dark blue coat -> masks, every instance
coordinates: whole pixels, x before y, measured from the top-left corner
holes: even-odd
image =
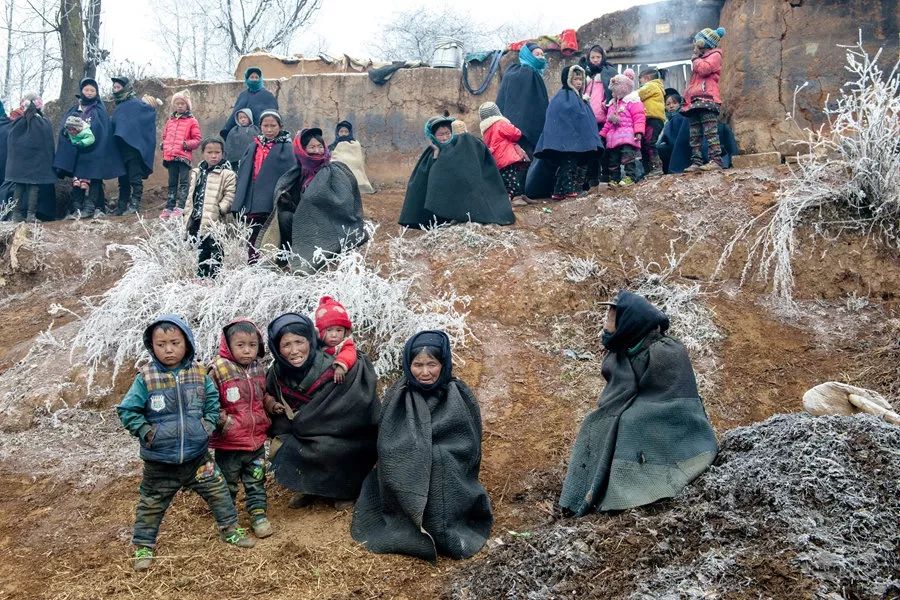
[[[549,198],[552,194],[555,181],[557,167],[552,162],[545,159],[536,158],[531,163],[527,173],[525,185],[525,195],[533,199]]]
[[[220,132],[221,138],[226,139],[228,135],[236,124],[236,112],[244,108],[251,109],[253,116],[253,123],[258,126],[262,112],[270,109],[278,111],[278,102],[274,95],[264,88],[255,92],[245,89],[238,97],[235,103],[230,117]]]
[[[679,113],[669,120],[663,130],[657,142],[657,148],[664,165],[664,173],[681,173],[691,164],[690,131],[689,119]],[[718,131],[722,155],[723,168],[731,168],[731,157],[739,153],[735,138],[731,129],[725,123],[718,123]],[[701,151],[704,163],[708,161],[708,145],[704,137],[702,142]]]
[[[273,212],[275,187],[282,175],[298,164],[294,153],[289,132],[282,131],[276,139],[274,145],[263,162],[254,182],[253,177],[254,160],[259,145],[254,141],[247,150],[240,162],[237,178],[235,197],[230,211],[239,214],[267,214]]]
[[[53,166],[59,176],[72,176],[82,179],[111,179],[119,177],[125,173],[120,153],[114,139],[110,118],[102,101],[98,99],[95,104],[89,105],[83,112],[81,105],[77,104],[68,110],[62,117],[62,123]],[[73,114],[89,122],[95,141],[90,147],[83,149],[76,148],[67,137],[64,124],[67,118]]]
[[[501,113],[522,132],[523,136],[517,143],[531,156],[544,128],[546,114],[549,101],[545,82],[539,73],[529,66],[514,64],[503,73],[496,101]]]
[[[140,152],[144,165],[144,177],[148,176],[153,170],[155,153],[157,145],[156,126],[157,114],[155,109],[134,96],[116,105],[111,120],[115,138]]]
[[[559,153],[580,153],[595,152],[604,146],[599,135],[596,119],[591,108],[582,98],[581,93],[568,87],[568,75],[570,67],[563,69],[563,88],[555,94],[547,109],[543,131],[535,149],[535,156],[539,158]]]
[[[23,116],[16,120],[9,129],[7,141],[7,153],[5,179],[14,183],[34,185],[51,185],[56,183],[57,178],[53,169],[54,149],[53,131],[51,122],[40,114],[35,114],[30,118]]]
[[[8,135],[12,122],[7,116],[0,116],[0,184],[5,180],[5,170],[8,148]],[[0,198],[1,203],[4,198]]]

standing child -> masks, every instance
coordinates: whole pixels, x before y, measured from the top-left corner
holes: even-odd
[[[163,153],[163,164],[168,172],[168,193],[166,206],[160,215],[163,220],[171,216],[182,217],[187,196],[192,157],[192,152],[200,145],[201,133],[198,121],[191,113],[191,104],[188,92],[184,90],[174,94],[171,102],[172,114],[165,124],[161,149]]]
[[[21,101],[20,107],[23,111],[23,116],[12,123],[8,135],[8,151],[6,163],[6,180],[14,184],[13,197],[14,201],[13,221],[17,222],[26,221],[32,223],[36,221],[37,207],[41,186],[55,184],[57,178],[53,168],[54,149],[53,130],[52,125],[42,114],[43,100],[35,94],[26,94]]]
[[[685,172],[718,170],[722,168],[721,150],[717,126],[721,103],[719,86],[723,57],[719,45],[726,32],[723,27],[713,30],[707,27],[695,35],[691,78],[684,95],[685,105],[681,112],[690,119],[691,166],[685,169]],[[705,138],[708,145],[709,162],[704,165],[702,155],[702,143]]]
[[[644,107],[638,94],[634,90],[634,71],[627,68],[623,73],[612,78],[611,83],[612,100],[607,110],[607,120],[601,132],[606,141],[606,149],[607,159],[610,170],[611,183],[626,187],[632,185],[636,178],[636,161],[645,129],[645,116]],[[625,177],[621,179],[621,172],[624,167]]]
[[[65,136],[76,149],[88,148],[95,143],[95,138],[88,123],[79,117],[74,115],[67,117],[64,126]],[[90,193],[90,180],[72,177],[73,194],[77,197],[84,197]],[[76,202],[75,209],[66,216],[67,219],[74,219],[78,218],[80,209],[80,203]]]
[[[262,334],[254,323],[246,319],[237,319],[223,328],[220,340],[219,355],[210,364],[209,373],[218,390],[220,401],[219,426],[212,436],[209,446],[215,449],[216,462],[224,477],[235,506],[239,484],[244,484],[245,504],[254,534],[260,538],[269,537],[274,532],[266,516],[267,504],[265,485],[265,443],[271,422],[264,408],[266,373],[261,361],[265,354]]]
[[[602,129],[606,121],[607,104],[611,98],[610,85],[611,78],[617,74],[616,68],[607,61],[605,50],[599,45],[593,45],[585,56],[583,56],[579,64],[585,69],[587,78],[584,94],[596,118],[598,132]],[[597,161],[592,161],[588,166],[587,178],[588,176],[587,188],[593,188],[600,184],[609,182],[609,171],[604,152],[600,153]]]
[[[644,176],[662,175],[662,165],[655,146],[666,121],[664,100],[665,94],[665,88],[658,69],[652,68],[641,71],[639,79],[641,86],[638,91],[639,96],[644,106],[645,114],[645,131],[642,137],[641,151]]]
[[[496,163],[513,206],[523,206],[528,204],[528,200],[524,195],[524,182],[530,160],[525,152],[518,144],[522,136],[521,131],[502,115],[497,105],[492,102],[486,102],[479,107],[479,115],[481,119],[480,127],[484,142],[490,151]]]
[[[260,128],[253,123],[253,114],[251,108],[244,108],[237,110],[235,119],[236,124],[229,132],[225,142],[225,152],[226,158],[230,164],[232,170],[238,172],[240,161],[243,156],[254,142],[255,138],[260,134]]]
[[[133,384],[117,407],[117,413],[125,428],[140,440],[140,453],[144,466],[133,536],[135,546],[134,569],[140,571],[148,569],[152,562],[159,528],[167,509],[177,492],[182,489],[193,489],[206,501],[214,516],[222,541],[241,547],[251,547],[255,544],[237,524],[236,510],[221,472],[208,451],[209,434],[215,429],[219,419],[219,394],[204,365],[196,361],[193,335],[185,321],[177,315],[163,315],[148,326],[144,333],[144,344],[150,354],[151,361],[141,368]]]
[[[319,337],[323,344],[325,354],[334,357],[334,383],[342,383],[346,374],[357,362],[357,351],[354,341],[349,337],[352,327],[352,323],[343,305],[329,296],[323,296],[320,300],[315,315],[315,324]]]
[[[186,235],[199,238],[198,277],[215,277],[218,273],[222,257],[222,249],[209,231],[211,223],[222,220],[230,212],[236,188],[236,176],[224,159],[224,141],[217,137],[205,139],[201,144],[202,160],[198,167],[191,170],[188,197],[190,201],[190,208],[185,215]]]

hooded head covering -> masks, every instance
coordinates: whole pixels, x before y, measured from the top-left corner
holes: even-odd
[[[245,114],[249,119],[249,125],[253,126],[253,111],[249,108],[244,108],[237,110],[235,115],[237,124],[237,115],[241,114]]]
[[[328,146],[328,149],[333,151],[336,147],[338,143],[345,142],[351,142],[355,140],[353,133],[353,126],[348,120],[344,120],[337,123],[335,127],[335,138],[333,143]],[[350,133],[347,135],[343,136],[338,133],[341,128],[347,128]]]
[[[629,68],[622,73],[615,76],[610,80],[610,88],[613,95],[616,99],[621,99],[634,91],[634,71]]]
[[[312,322],[308,317],[295,313],[285,313],[275,318],[268,326],[268,338],[269,350],[274,358],[276,371],[280,376],[300,381],[307,373],[314,363],[317,349],[317,336]],[[286,333],[292,333],[306,338],[310,345],[309,353],[303,365],[295,368],[280,352],[279,347],[281,339]]]
[[[710,28],[706,28],[697,33],[694,38],[694,42],[703,44],[705,48],[717,48],[726,33],[725,29],[721,27],[714,30]]]
[[[260,115],[260,125],[265,117],[270,116],[274,117],[277,121],[280,127],[283,126],[283,121],[281,116],[279,112],[273,109],[268,109],[263,111]]]
[[[561,74],[562,85],[563,89],[570,90],[580,94],[581,90],[576,90],[572,85],[572,80],[576,74],[580,73],[583,81],[582,86],[582,91],[584,87],[585,71],[580,65],[572,65],[564,68]]]
[[[502,117],[502,113],[496,103],[492,102],[484,102],[479,108],[479,116],[481,120],[483,120],[492,117]]]
[[[658,328],[662,334],[669,329],[669,320],[667,316],[642,296],[625,290],[621,290],[615,301],[608,304],[616,308],[616,331],[610,335],[604,331],[604,346],[611,352],[619,352],[626,351],[635,347],[651,332]]]
[[[547,62],[546,58],[538,58],[533,55],[533,50],[539,47],[537,44],[529,42],[522,47],[519,52],[519,60],[521,65],[529,67],[533,69],[542,75],[547,66]]]
[[[20,109],[22,110],[25,117],[30,120],[36,112],[40,112],[44,104],[41,97],[34,93],[26,93],[20,101]]]
[[[119,83],[123,89],[118,92],[113,92],[113,96],[114,100],[117,104],[129,99],[136,95],[131,82],[129,78],[124,76],[119,76],[111,78],[111,80],[114,84]]]
[[[468,128],[465,122],[460,119],[455,119],[451,124],[451,131],[454,136],[463,134],[464,133],[468,133]]]
[[[7,115],[6,111],[5,106],[1,100],[0,103],[0,118],[6,117]]]
[[[95,79],[91,78],[83,78],[80,83],[79,90],[83,92],[84,88],[90,86],[97,92],[93,98],[85,98],[82,92],[78,97],[82,105],[88,105],[97,103],[100,99],[99,94],[99,87]]]
[[[409,386],[422,391],[427,392],[444,387],[452,378],[452,355],[449,337],[443,331],[423,331],[412,336],[405,345],[403,356],[403,369]],[[423,386],[412,374],[411,365],[415,357],[425,348],[433,349],[431,353],[443,364],[439,378],[432,384]]]
[[[259,67],[251,66],[245,70],[244,77],[245,84],[250,92],[257,92],[263,88],[263,77],[261,69]],[[260,78],[257,80],[250,80],[250,75],[256,73]]]
[[[593,45],[584,56],[583,67],[589,75],[593,76],[601,72],[604,66],[608,64],[605,51],[601,45]],[[590,60],[590,54],[596,51],[600,53],[602,57],[601,63],[597,65],[592,64]]]
[[[320,335],[324,335],[326,329],[330,327],[343,327],[348,330],[352,329],[352,323],[346,310],[342,304],[329,296],[323,296],[320,300],[315,313],[315,323]]]
[[[186,89],[177,92],[173,94],[170,104],[170,106],[173,112],[175,111],[174,106],[174,102],[179,98],[185,101],[187,106],[187,113],[191,112],[192,108],[192,105],[189,93]]]
[[[154,353],[152,341],[152,334],[157,325],[164,323],[170,323],[179,329],[185,337],[186,345],[186,350],[184,358],[182,360],[181,365],[190,363],[195,358],[195,343],[192,331],[185,320],[180,316],[173,314],[164,314],[159,317],[149,324],[145,330],[143,336],[144,346],[149,352],[156,366],[163,369],[168,369],[158,359]]]
[[[328,146],[325,145],[322,130],[318,128],[307,128],[302,130],[294,137],[293,144],[294,153],[303,171],[303,189],[309,184],[322,167],[330,163],[331,159],[331,152]],[[324,146],[324,154],[312,155],[307,153],[306,146],[313,138],[317,140]]]
[[[442,116],[434,117],[425,122],[424,132],[427,139],[437,147],[440,147],[451,143],[455,137],[452,126],[454,119],[450,117]],[[439,142],[435,136],[435,132],[440,126],[445,126],[451,129],[451,138],[445,143]]]
[[[249,319],[240,317],[230,322],[223,327],[220,338],[219,352],[219,356],[235,362],[235,359],[230,347],[228,339],[228,333],[232,326],[240,323],[244,323],[252,326],[258,338],[258,346],[257,359],[262,359],[265,355],[265,346],[263,337],[261,332],[255,323]]]

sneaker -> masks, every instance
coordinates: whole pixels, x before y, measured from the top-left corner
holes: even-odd
[[[220,534],[223,541],[229,544],[244,548],[251,548],[255,546],[256,541],[248,536],[245,529],[237,527],[233,527],[228,530],[224,531]]]
[[[715,162],[711,161],[699,167],[699,170],[705,172],[721,170],[722,166]]]
[[[167,208],[160,213],[159,218],[165,220],[169,218],[174,215],[173,214],[171,210]]]
[[[70,213],[64,218],[67,220],[78,220],[80,217],[80,211],[74,211]]]
[[[625,177],[619,182],[619,186],[622,187],[628,187],[634,185],[634,180],[630,177]]]
[[[538,204],[541,202],[540,200],[531,198],[526,195],[522,195],[522,199],[524,199],[527,204]]]
[[[141,546],[136,549],[133,559],[134,561],[133,567],[135,571],[145,571],[149,569],[152,563],[154,556],[153,550],[149,547]]]
[[[101,210],[97,209],[95,209],[95,210],[92,217],[94,220],[98,220],[104,218],[104,214]]]
[[[700,172],[701,170],[701,165],[700,165],[693,164],[684,169],[683,173],[693,173]]]
[[[350,510],[354,507],[355,502],[352,500],[335,500],[333,503],[335,509],[339,511],[343,511]]]
[[[518,196],[511,200],[511,202],[512,206],[517,207],[527,206],[529,204],[520,196]]]
[[[301,508],[309,505],[313,503],[314,497],[310,495],[301,492],[297,492],[292,495],[287,507],[294,509]]]
[[[254,535],[258,538],[265,538],[271,536],[274,532],[270,522],[265,516],[254,519],[251,524]]]
[[[567,197],[564,195],[553,194],[550,199],[553,201],[558,202],[563,200]]]
[[[171,212],[171,216],[174,218],[178,218],[182,217],[184,213],[183,209],[176,207]]]

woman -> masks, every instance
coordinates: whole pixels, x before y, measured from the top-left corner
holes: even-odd
[[[641,296],[622,290],[614,302],[607,303],[609,311],[601,340],[609,353],[603,361],[602,374],[607,383],[602,392],[598,407],[585,418],[574,445],[559,503],[565,513],[580,516],[597,511],[624,510],[678,495],[682,488],[708,468],[717,454],[716,438],[699,395],[690,359],[682,343],[666,335],[669,325],[668,317]]]
[[[12,124],[7,135],[8,151],[5,176],[8,181],[14,184],[13,221],[34,223],[37,218],[39,197],[42,186],[53,186],[57,179],[53,169],[54,150],[53,129],[49,120],[44,117],[42,112],[43,100],[35,94],[26,94],[19,105],[25,113]]]
[[[79,117],[89,125],[95,143],[83,148],[75,146],[66,134],[65,126],[61,127],[53,165],[58,175],[62,177],[70,177],[85,182],[86,192],[83,186],[73,188],[73,208],[69,217],[74,218],[79,212],[88,217],[99,218],[105,210],[105,201],[103,193],[103,179],[116,179],[126,173],[113,134],[111,122],[105,107],[98,94],[98,84],[93,78],[86,78],[81,81],[79,101],[62,116],[63,125],[70,116]]]
[[[277,99],[272,93],[265,89],[262,72],[259,67],[250,67],[245,71],[244,78],[246,89],[241,92],[234,105],[230,117],[220,132],[220,136],[226,141],[229,134],[236,123],[236,115],[241,109],[249,108],[253,117],[253,125],[261,125],[262,113],[268,110],[278,111],[279,107]]]
[[[401,553],[433,561],[441,554],[456,559],[468,558],[479,551],[489,536],[493,522],[489,498],[479,479],[482,433],[480,410],[475,396],[465,383],[453,377],[449,337],[441,331],[424,331],[407,340],[403,357],[404,375],[384,395],[378,434],[378,465],[366,479],[354,512],[351,530],[353,538],[375,553]]]
[[[429,144],[418,161],[410,177],[398,224],[410,227],[419,227],[454,221],[507,225],[515,221],[510,201],[502,177],[490,152],[481,140],[469,134],[455,135],[452,130],[453,119],[449,117],[434,117],[426,122],[424,132]]]
[[[268,325],[268,342],[274,361],[267,373],[265,406],[273,421],[270,434],[276,447],[272,461],[276,481],[295,492],[290,505],[295,508],[307,505],[317,497],[331,500],[340,508],[347,508],[358,495],[363,481],[375,462],[376,423],[378,404],[375,389],[377,381],[371,362],[360,352],[357,361],[345,376],[342,383],[334,383],[334,357],[325,354],[319,347],[315,327],[308,317],[295,313],[284,313]]]
[[[362,146],[353,136],[353,125],[345,120],[338,123],[335,129],[335,141],[328,147],[332,154],[332,160],[342,163],[350,169],[355,177],[361,194],[371,194],[375,192],[365,172],[365,158]]]
[[[260,244],[292,249],[291,265],[294,270],[313,272],[325,264],[316,260],[317,248],[331,255],[363,244],[368,238],[365,228],[362,204],[357,183],[350,169],[341,163],[333,163],[320,128],[307,128],[298,133],[293,142],[293,148],[297,163],[280,178],[275,188],[277,214],[270,217],[264,228]]]
[[[549,103],[547,90],[543,77],[547,64],[543,49],[533,43],[528,43],[519,50],[519,63],[510,67],[503,73],[496,101],[501,113],[524,134],[519,143],[531,158],[544,127],[546,111]]]

